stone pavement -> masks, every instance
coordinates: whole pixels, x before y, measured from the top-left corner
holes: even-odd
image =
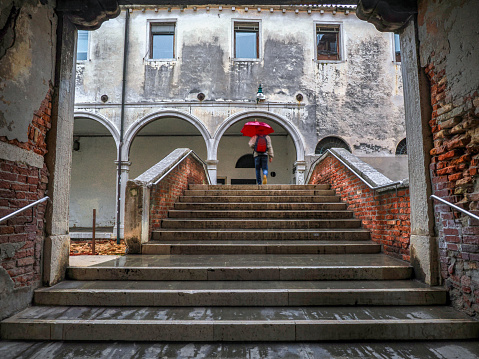
[[[83,359],[106,358],[122,359],[133,358],[137,359],[168,358],[260,358],[265,359],[298,358],[312,359],[335,358],[354,359],[358,358],[405,359],[479,359],[479,341],[432,342],[402,342],[332,343],[276,343],[272,344],[241,343],[237,344],[229,343],[137,343],[115,342],[110,343],[54,342],[40,342],[0,341],[0,359],[65,359]]]

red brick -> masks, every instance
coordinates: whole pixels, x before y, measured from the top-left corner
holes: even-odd
[[[455,149],[455,150],[450,151],[441,155],[438,157],[439,161],[441,161],[455,157],[462,155],[462,152],[459,150]]]

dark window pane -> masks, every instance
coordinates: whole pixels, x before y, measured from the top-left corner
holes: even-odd
[[[404,139],[400,141],[396,149],[396,155],[407,155],[407,141],[408,140]]]
[[[173,48],[174,46],[174,35],[168,34],[152,34],[152,59],[172,59],[174,56]]]
[[[257,38],[258,32],[236,32],[235,34],[236,58],[257,58]]]
[[[254,162],[254,158],[252,154],[246,154],[239,158],[236,164],[235,168],[255,168]]]
[[[326,27],[317,27],[317,60],[340,60],[339,45],[339,27]]]
[[[335,137],[327,137],[323,139],[317,144],[315,151],[315,154],[322,154],[331,148],[343,148],[351,152],[350,148],[349,148],[348,144],[339,138]]]

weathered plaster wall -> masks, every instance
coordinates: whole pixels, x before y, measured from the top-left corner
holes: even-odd
[[[136,9],[131,12],[128,56],[127,97],[127,125],[142,117],[160,103],[164,106],[174,108],[187,101],[193,101],[185,109],[197,116],[211,132],[230,115],[246,109],[253,104],[258,85],[261,81],[268,102],[292,104],[288,109],[269,109],[274,112],[281,111],[283,116],[291,120],[305,139],[306,154],[313,154],[318,141],[327,135],[339,135],[347,141],[356,154],[394,154],[396,143],[405,136],[402,89],[399,65],[393,62],[392,34],[377,32],[371,24],[358,20],[354,14],[307,12],[258,11],[254,8],[245,13],[243,6],[233,10],[225,6],[221,12],[217,7],[193,9],[189,7],[183,11],[173,7],[170,13],[164,8],[146,10]],[[77,70],[77,103],[94,107],[103,93],[110,97],[104,108],[119,104],[120,86],[115,86],[121,79],[121,60],[124,29],[124,11],[119,18],[91,34],[90,60],[83,63]],[[232,53],[232,26],[234,19],[258,20],[261,24],[260,59],[256,61],[234,61]],[[176,58],[171,61],[153,61],[148,59],[148,20],[176,20]],[[344,62],[320,64],[315,61],[315,22],[338,23],[343,27],[342,35]],[[297,111],[295,95],[303,93],[302,109]],[[207,96],[201,105],[195,98],[200,91]],[[244,101],[244,106],[235,104],[229,109],[223,105],[233,101]],[[108,78],[108,85],[97,79]],[[259,107],[267,108],[267,102]],[[117,116],[114,123],[119,127]],[[211,107],[205,108],[207,102]]]
[[[472,0],[440,1],[423,0],[419,2],[418,24],[420,59],[420,65],[430,81],[430,101],[432,108],[432,113],[429,123],[434,141],[434,148],[430,151],[431,159],[430,169],[432,174],[433,193],[474,213],[479,214],[479,183],[478,178],[479,148],[479,31],[475,24],[479,10],[479,2]],[[439,254],[441,265],[441,274],[449,290],[454,306],[476,316],[479,312],[479,223],[464,216],[454,215],[447,206],[435,204],[436,229],[439,240]]]
[[[56,33],[57,20],[52,5],[33,0],[19,1],[3,1],[0,5],[0,92],[0,218],[45,196],[49,173],[44,161],[44,156],[47,152],[46,136],[51,126],[51,122],[55,59]],[[27,211],[0,224],[0,320],[25,307],[31,303],[33,290],[41,284],[43,248],[45,237],[44,221],[46,202],[32,210]]]
[[[39,0],[26,0],[22,1],[3,1],[1,7],[0,27],[11,21],[10,28],[6,35],[8,45],[3,42],[5,38],[2,39],[0,54],[4,53],[0,62],[0,136],[4,136],[9,140],[16,139],[20,142],[28,142],[28,128],[32,121],[32,115],[39,107],[48,91],[54,77],[56,17],[51,6],[41,6]],[[9,18],[5,15],[13,13],[13,18]]]

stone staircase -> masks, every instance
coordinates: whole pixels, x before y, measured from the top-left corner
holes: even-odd
[[[1,323],[2,339],[50,340],[129,341],[270,342],[409,340],[479,339],[479,323],[445,305],[447,292],[441,287],[429,287],[411,279],[413,272],[409,264],[380,253],[380,246],[372,242],[368,232],[333,192],[323,185],[216,186],[192,185],[163,221],[161,230],[153,233],[151,241],[142,247],[142,255],[130,255],[88,267],[69,267],[66,280],[52,287],[36,290],[34,298],[35,305]]]

